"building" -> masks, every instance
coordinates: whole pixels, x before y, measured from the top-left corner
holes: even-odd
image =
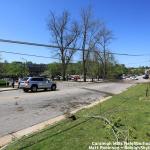
[[[31,64],[33,63],[29,64],[31,63],[27,64],[29,63],[26,64],[29,71],[29,75],[32,76],[38,76],[42,74],[47,68],[47,65],[45,64]]]

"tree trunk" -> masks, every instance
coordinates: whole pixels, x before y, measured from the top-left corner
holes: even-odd
[[[65,74],[66,76],[66,71],[64,69],[62,73],[63,81],[67,80],[66,79]]]
[[[86,81],[86,62],[85,58],[86,60],[85,55],[85,49],[86,35],[86,31],[85,29],[83,42],[82,48],[83,52],[83,77],[85,83]]]
[[[65,61],[62,57],[62,77],[64,82],[66,80],[66,76],[65,78],[66,74],[66,68]]]
[[[86,67],[85,60],[83,60],[83,77],[85,83],[86,81]]]
[[[105,43],[104,46],[104,73],[103,78],[106,79],[107,75],[107,65],[106,67],[107,63],[106,58],[106,54]]]
[[[64,82],[66,79],[66,68],[65,64],[62,64],[62,76]]]

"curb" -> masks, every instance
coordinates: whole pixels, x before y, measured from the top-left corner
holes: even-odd
[[[18,90],[18,88],[13,88],[15,89],[6,89],[0,90],[0,92],[10,91],[14,90]]]
[[[11,134],[6,135],[2,137],[0,137],[0,150],[1,150],[7,146],[7,144],[13,141],[13,139],[17,139],[16,138],[18,139],[22,137],[30,134],[41,130],[45,128],[45,127],[49,125],[53,125],[53,124],[58,122],[66,118],[66,116],[64,115],[60,115],[60,116],[53,118],[38,124],[32,126],[16,132]],[[113,96],[109,96],[104,98],[103,98],[97,101],[86,106],[81,107],[73,111],[70,112],[73,114],[83,109],[90,108],[109,99]]]

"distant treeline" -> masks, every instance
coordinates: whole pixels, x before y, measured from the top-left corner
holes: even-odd
[[[61,63],[58,63],[56,62],[45,65],[41,64],[34,64],[31,62],[21,63],[23,62],[14,62],[10,63],[6,62],[4,63],[0,63],[0,76],[1,78],[10,77],[10,78],[21,77],[32,75],[40,75],[50,77],[62,76],[62,67]],[[149,67],[130,68],[125,67],[125,65],[121,64],[114,63],[108,62],[107,65],[107,78],[110,79],[118,78],[124,74],[127,75],[137,75],[144,74],[145,70]],[[90,78],[103,78],[103,65],[97,62],[89,61],[88,62],[87,77]],[[66,72],[66,76],[69,75],[78,75],[82,76],[83,74],[82,62],[79,62],[75,63],[69,63]],[[32,68],[31,66],[33,66],[33,70]],[[43,68],[41,67],[42,65],[43,67]],[[31,65],[28,64],[33,64]]]

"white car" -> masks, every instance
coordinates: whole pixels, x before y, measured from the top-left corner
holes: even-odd
[[[130,79],[134,80],[138,80],[137,76],[131,76]]]
[[[32,92],[36,92],[38,89],[42,89],[46,90],[50,89],[54,91],[55,89],[56,91],[56,87],[57,87],[55,82],[49,80],[43,77],[25,77],[27,78],[23,78],[20,83],[19,88],[23,89],[24,92],[28,92],[30,89]]]

